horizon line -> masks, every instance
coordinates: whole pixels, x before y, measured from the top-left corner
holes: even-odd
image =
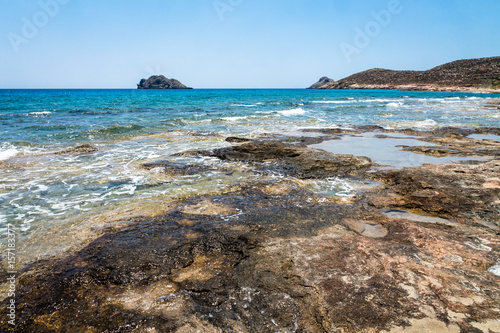
[[[201,88],[179,89],[149,89],[127,88],[0,88],[0,90],[144,90],[149,91],[147,90],[166,91],[179,91],[202,90],[273,90],[271,89],[278,90],[307,90],[310,88],[288,88],[286,87],[276,88],[226,88],[216,87],[218,88]]]

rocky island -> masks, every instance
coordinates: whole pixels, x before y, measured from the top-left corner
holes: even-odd
[[[500,57],[484,58],[454,61],[431,69],[426,71],[394,70],[375,68],[355,74],[337,81],[324,77],[310,87],[310,89],[392,89],[413,90],[436,91],[470,91],[493,92],[500,92]]]
[[[169,79],[162,75],[154,75],[147,79],[142,79],[137,86],[138,89],[193,89],[186,86],[177,80],[175,79]]]
[[[320,89],[324,86],[335,82],[335,80],[329,78],[325,76],[325,77],[320,78],[319,81],[314,84],[307,89]]]

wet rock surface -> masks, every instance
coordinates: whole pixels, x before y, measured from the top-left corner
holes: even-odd
[[[242,144],[243,145],[219,149],[215,150],[212,155],[224,161],[240,161],[256,163],[270,163],[277,169],[281,170],[290,175],[302,178],[324,178],[326,177],[355,174],[368,169],[374,165],[369,158],[350,155],[331,154],[321,150],[297,147],[277,141],[268,142],[264,141]]]
[[[434,165],[423,168],[384,172],[377,173],[375,178],[389,185],[392,191],[398,195],[397,197],[388,197],[387,200],[397,206],[412,209],[416,209],[453,218],[458,217],[469,220],[479,218],[500,226],[500,185],[498,176],[500,175],[500,161],[495,160],[490,162],[473,165]],[[380,200],[382,206],[388,205],[383,199],[385,194],[378,194],[372,203],[378,206]]]
[[[200,173],[217,170],[216,168],[207,165],[197,164],[191,164],[183,163],[168,161],[158,161],[156,162],[146,163],[142,165],[147,171],[152,169],[159,168],[163,170],[166,174],[174,176],[179,176],[199,174]]]
[[[169,203],[160,215],[125,218],[80,250],[27,264],[20,270],[17,294],[17,332],[363,332],[496,332],[500,316],[500,277],[491,272],[500,260],[500,159],[495,149],[485,150],[483,156],[489,160],[472,164],[425,165],[420,167],[389,170],[369,169],[374,165],[369,159],[350,155],[336,155],[305,147],[303,141],[284,138],[281,143],[275,139],[253,141],[197,154],[218,157],[222,163],[245,163],[258,170],[278,170],[281,177],[242,181],[216,195],[195,196]],[[379,181],[381,185],[360,193],[347,202],[311,191],[304,185],[307,180],[347,175]],[[439,149],[454,149],[460,154],[484,148],[484,141],[472,140],[460,148],[466,137],[458,130],[412,133],[426,142],[441,142]],[[207,172],[205,166],[162,161],[146,164],[145,168],[162,168],[173,176]],[[1,316],[0,330],[8,332],[7,316]],[[391,136],[390,131],[380,131],[382,135]],[[0,306],[5,309],[8,298]],[[7,272],[0,272],[3,281]]]
[[[224,140],[228,142],[235,143],[235,142],[237,143],[253,141],[250,139],[238,137],[229,137]]]

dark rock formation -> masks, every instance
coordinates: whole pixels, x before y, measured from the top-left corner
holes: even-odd
[[[162,168],[167,175],[176,176],[181,176],[199,174],[206,172],[212,171],[217,169],[208,166],[199,164],[197,165],[193,165],[181,163],[172,162],[168,161],[156,161],[158,162],[146,163],[141,166],[147,170],[155,168]]]
[[[320,89],[322,86],[336,82],[334,80],[329,78],[325,76],[325,77],[320,78],[318,82],[310,86],[308,89]]]
[[[237,143],[247,142],[252,141],[251,139],[236,137],[229,137],[225,139],[226,142]]]
[[[308,148],[302,148],[284,144],[278,141],[264,142],[255,141],[237,146],[228,147],[215,150],[212,155],[222,160],[229,161],[238,161],[258,163],[271,163],[272,167],[278,171],[301,178],[325,178],[333,176],[348,175],[356,174],[361,171],[365,171],[374,165],[369,158],[350,155],[332,154],[321,150]]]
[[[84,144],[71,148],[69,148],[65,150],[54,153],[57,154],[85,154],[92,153],[98,151],[98,148],[95,147],[88,144]]]
[[[162,75],[155,75],[157,76],[152,76],[146,80],[147,79],[142,79],[138,85],[138,89],[193,89],[184,85],[176,79],[169,79]]]
[[[436,67],[426,71],[399,71],[376,68],[355,74],[335,82],[329,82],[321,85],[321,81],[310,87],[320,89],[393,89],[416,90],[471,90],[484,89],[494,91],[500,89],[500,57],[491,57],[485,58],[465,60],[459,60]]]

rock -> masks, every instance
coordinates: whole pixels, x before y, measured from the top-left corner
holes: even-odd
[[[490,92],[497,92],[500,88],[500,57],[491,57],[489,58],[484,58],[464,60],[459,60],[436,67],[426,71],[408,71],[410,70],[399,71],[377,68],[358,73],[337,81],[320,84],[321,80],[310,88],[321,89],[389,89],[445,91],[477,91],[478,89]]]
[[[500,174],[500,163],[496,161],[482,163],[478,165],[428,165],[418,168],[407,169],[396,171],[384,171],[375,173],[374,178],[391,185],[393,191],[400,195],[398,202],[400,207],[410,209],[418,209],[433,215],[465,218],[473,220],[480,218],[489,222],[498,224],[500,220],[500,210],[493,208],[498,206],[498,189],[483,185]]]
[[[155,168],[162,168],[165,174],[172,176],[182,176],[198,174],[202,173],[216,170],[215,168],[200,164],[194,164],[196,165],[189,164],[166,161],[158,161],[156,162],[146,163],[141,166],[147,170]]]
[[[137,86],[138,89],[193,89],[184,85],[177,80],[173,79],[169,79],[162,75],[156,75],[146,79],[142,79]]]
[[[448,150],[446,149],[433,147],[425,146],[398,146],[396,147],[400,147],[405,151],[410,151],[414,153],[420,154],[437,157],[442,157],[449,156],[453,155],[453,151]]]
[[[388,230],[376,222],[351,219],[347,219],[343,221],[349,228],[363,236],[373,238],[382,238],[388,235]]]
[[[327,77],[323,77],[319,79],[319,81],[309,87],[308,89],[320,89],[324,86],[335,82],[334,80]]]
[[[272,163],[273,167],[286,173],[301,178],[322,178],[343,175],[355,174],[362,171],[365,171],[375,164],[367,157],[360,157],[351,155],[333,154],[318,149],[304,148],[290,145],[286,145],[278,141],[255,141],[253,142],[226,148],[216,149],[211,155],[223,160],[234,161],[241,161],[255,163]]]
[[[226,142],[235,143],[247,142],[252,141],[251,139],[236,137],[227,137],[225,140]]]
[[[88,144],[84,144],[78,146],[61,151],[54,153],[57,154],[85,154],[92,153],[98,151],[98,148],[95,147]]]
[[[416,168],[365,173],[361,172],[371,161],[350,155],[342,156],[275,141],[254,141],[205,153],[229,161],[252,163],[261,170],[272,165],[286,173],[303,177],[319,177],[351,171],[366,180],[375,179],[386,184],[357,193],[355,200],[345,203],[328,199],[304,186],[309,181],[288,177],[240,177],[232,186],[210,194],[155,201],[163,208],[131,214],[126,211],[108,222],[114,226],[92,234],[85,242],[64,253],[27,262],[17,271],[16,300],[16,332],[193,332],[427,332],[483,332],[498,331],[500,243],[496,226],[500,220],[498,185],[500,166],[498,158],[476,165],[428,165]],[[162,167],[176,174],[207,172],[203,168],[163,161],[145,167]],[[416,216],[397,207],[425,212],[453,219],[453,223],[430,223],[429,216]],[[0,318],[0,331],[11,331],[7,316]],[[0,280],[5,281],[11,275],[0,266]],[[10,304],[10,297],[4,296],[0,303],[3,309]],[[438,139],[435,133],[421,132],[421,137]],[[398,215],[384,215],[387,208]],[[138,199],[147,207],[150,200]],[[0,285],[7,292],[8,282]]]

